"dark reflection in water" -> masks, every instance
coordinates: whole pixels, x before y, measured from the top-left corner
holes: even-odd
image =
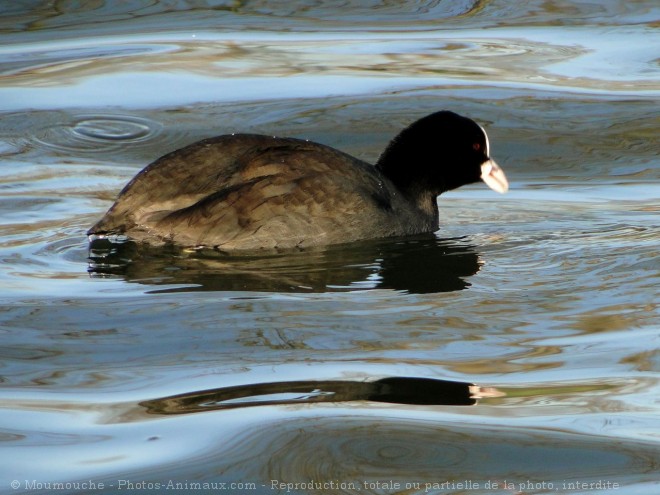
[[[386,403],[424,405],[475,405],[476,401],[474,393],[479,388],[469,383],[423,378],[392,377],[370,382],[342,381],[296,381],[252,384],[221,388],[188,393],[140,402],[152,414],[182,414],[215,410],[263,405],[294,404],[317,402],[342,402],[363,400]]]
[[[463,290],[471,285],[464,278],[477,274],[480,267],[479,257],[472,246],[459,239],[439,239],[430,235],[399,239],[387,239],[298,251],[290,251],[281,253],[229,255],[211,250],[191,251],[173,247],[156,248],[131,242],[111,242],[106,239],[97,239],[90,242],[89,269],[92,276],[119,276],[127,281],[153,285],[181,285],[151,292],[196,291],[241,291],[322,292],[377,288],[400,290],[412,293],[431,293]]]

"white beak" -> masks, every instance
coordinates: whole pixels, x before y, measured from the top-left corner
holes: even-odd
[[[508,190],[509,184],[503,171],[494,160],[490,159],[481,165],[481,179],[493,190],[500,193],[506,193]]]

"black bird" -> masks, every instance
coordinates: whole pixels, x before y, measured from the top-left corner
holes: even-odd
[[[446,191],[481,180],[500,194],[507,191],[508,183],[502,170],[489,156],[489,142],[485,130],[472,120],[449,111],[441,111],[422,118],[403,130],[391,141],[374,166],[328,146],[298,139],[249,134],[232,134],[202,140],[161,157],[139,172],[124,188],[106,215],[87,232],[91,239],[120,235],[155,245],[171,243],[183,246],[215,248],[224,251],[298,248],[437,231],[440,224],[436,197]]]

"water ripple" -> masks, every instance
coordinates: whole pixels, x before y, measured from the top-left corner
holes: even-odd
[[[360,481],[363,489],[375,489],[374,483],[388,480],[392,483],[418,483],[434,493],[440,493],[444,480],[471,480],[483,487],[488,480],[502,480],[529,480],[554,482],[553,488],[560,488],[566,480],[610,480],[624,485],[636,477],[643,478],[654,463],[652,449],[640,444],[623,448],[609,444],[598,438],[586,439],[565,432],[485,427],[468,428],[439,422],[429,423],[381,417],[380,421],[368,423],[352,417],[317,418],[312,421],[299,418],[294,422],[267,425],[269,430],[255,428],[253,440],[238,447],[253,452],[258,445],[267,445],[273,454],[262,473],[255,473],[254,478],[295,481],[318,480]],[[355,493],[355,489],[343,490],[334,493]],[[439,483],[435,490],[431,490],[434,482]]]
[[[134,144],[152,140],[159,136],[162,131],[162,125],[155,121],[140,117],[119,115],[77,115],[72,117],[71,121],[47,126],[37,130],[33,137],[36,142],[45,147],[63,151],[90,152],[108,151],[116,149],[127,144]]]

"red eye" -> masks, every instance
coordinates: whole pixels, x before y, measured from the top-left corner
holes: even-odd
[[[481,148],[481,147],[480,143],[475,143],[473,144],[473,148],[475,151],[479,151]]]

